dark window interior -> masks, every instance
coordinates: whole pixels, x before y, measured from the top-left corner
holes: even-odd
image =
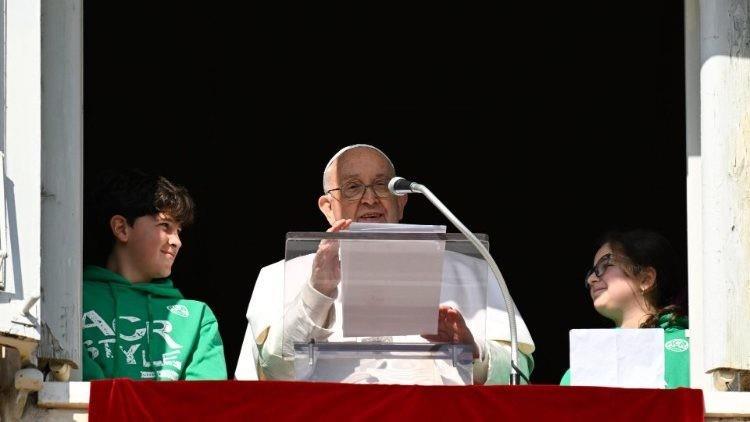
[[[322,168],[333,153],[346,144],[365,141],[380,146],[394,160],[399,174],[427,184],[473,230],[489,234],[493,252],[536,342],[534,383],[557,383],[568,364],[568,329],[611,326],[593,310],[581,281],[592,260],[594,239],[610,228],[648,227],[668,236],[683,259],[686,255],[683,28],[682,2],[555,4],[530,2],[487,9],[453,5],[451,9],[325,9],[262,9],[256,6],[206,4],[200,8],[155,2],[138,6],[89,1],[85,3],[85,183],[88,188],[102,170],[112,167],[136,167],[161,174],[188,187],[198,203],[197,223],[184,233],[184,247],[174,268],[173,280],[186,296],[207,302],[218,317],[232,375],[246,327],[245,312],[259,268],[283,258],[285,232],[295,230],[325,230],[327,226],[317,208]],[[405,223],[446,223],[424,198],[413,197],[407,205]]]

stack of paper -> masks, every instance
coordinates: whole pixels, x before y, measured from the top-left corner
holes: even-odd
[[[571,385],[646,388],[664,388],[664,330],[659,329],[575,329],[570,331]]]
[[[340,244],[342,309],[343,317],[343,337],[362,337],[437,334],[437,320],[441,289],[445,242],[441,240],[342,240]],[[348,230],[360,232],[415,233],[445,233],[445,226],[431,226],[388,224],[363,224],[353,223]]]

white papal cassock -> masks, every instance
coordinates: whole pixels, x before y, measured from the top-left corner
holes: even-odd
[[[309,283],[315,254],[310,254],[285,262],[281,261],[263,268],[256,281],[247,312],[248,325],[235,375],[239,380],[266,379],[294,379],[294,362],[282,360],[282,347],[292,349],[293,342],[307,342],[313,338],[317,341],[355,341],[363,339],[342,339],[341,302],[338,294],[331,298],[316,291]],[[441,303],[459,309],[471,330],[480,349],[480,359],[474,360],[474,382],[499,384],[508,383],[510,367],[510,335],[507,313],[502,293],[495,278],[484,261],[454,252],[446,252],[443,267],[443,285],[441,291]],[[336,361],[336,365],[321,369],[332,372],[324,376],[351,382],[384,382],[379,375],[391,368],[403,375],[406,368],[399,367],[399,361],[365,360]],[[527,376],[533,368],[532,355],[535,345],[520,314],[516,309],[516,318],[519,346],[519,366]],[[425,368],[414,368],[413,383],[437,383],[449,384],[460,383],[451,367],[441,367],[438,360],[436,370],[437,378],[426,375]],[[300,293],[295,296],[287,294],[290,299],[285,302],[285,270],[287,288]],[[398,341],[425,341],[419,336],[398,337]],[[284,318],[285,308],[289,314]]]

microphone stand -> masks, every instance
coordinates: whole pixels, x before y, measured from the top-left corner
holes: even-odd
[[[510,385],[520,385],[520,379],[521,375],[518,366],[518,348],[517,331],[515,313],[515,307],[511,297],[506,283],[499,268],[487,249],[479,240],[426,186],[421,184],[411,182],[408,189],[399,189],[394,186],[398,184],[410,183],[402,178],[393,178],[389,184],[390,190],[395,194],[401,196],[409,191],[422,194],[462,233],[466,236],[469,241],[473,244],[490,266],[491,271],[493,272],[503,295],[506,308],[509,318],[509,324],[511,339],[511,352]]]

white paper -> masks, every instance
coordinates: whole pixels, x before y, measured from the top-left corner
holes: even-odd
[[[348,231],[355,232],[370,232],[393,233],[446,233],[446,226],[442,225],[428,225],[406,224],[380,223],[360,223],[354,222],[349,226]]]
[[[440,240],[341,240],[340,245],[341,273],[342,328],[344,337],[367,337],[424,334],[436,334],[441,289],[445,242]],[[388,224],[362,224],[352,223],[349,231],[379,231],[391,233],[445,233],[445,226],[427,226]]]
[[[664,388],[664,329],[575,329],[570,331],[570,343],[571,385],[643,388]]]
[[[571,385],[616,386],[618,374],[616,330],[583,330],[577,329],[570,331],[570,349]]]

